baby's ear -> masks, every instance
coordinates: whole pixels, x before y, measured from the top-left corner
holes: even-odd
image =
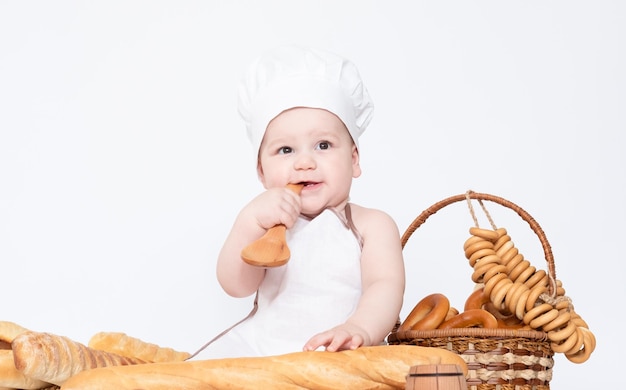
[[[352,147],[352,163],[353,175],[352,173],[353,178],[356,178],[360,176],[362,172],[360,166],[360,158],[358,149],[355,144]]]
[[[257,167],[257,175],[259,180],[263,185],[265,188],[265,178],[262,166],[261,166],[260,162],[258,162]]]

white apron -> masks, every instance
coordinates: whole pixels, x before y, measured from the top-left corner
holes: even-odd
[[[195,356],[192,360],[249,356],[267,356],[301,351],[305,343],[314,335],[343,323],[355,310],[361,295],[360,245],[358,231],[351,229],[350,213],[347,205],[348,220],[344,221],[332,210],[326,210],[312,220],[300,217],[294,226],[287,231],[287,241],[292,256],[286,265],[268,269],[257,295],[258,308],[254,314],[218,338]]]

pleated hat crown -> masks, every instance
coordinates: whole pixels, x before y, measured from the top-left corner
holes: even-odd
[[[298,46],[283,46],[265,53],[252,62],[239,86],[238,111],[245,123],[248,136],[257,155],[267,127],[270,121],[284,111],[296,107],[303,107],[324,109],[336,115],[344,123],[357,147],[359,138],[371,121],[374,109],[374,105],[355,65],[347,59],[328,51]]]

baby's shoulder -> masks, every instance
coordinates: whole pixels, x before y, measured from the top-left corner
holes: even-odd
[[[379,209],[365,207],[361,205],[353,203],[350,203],[350,210],[353,216],[363,217],[366,218],[371,218],[387,216],[387,213]]]
[[[382,210],[378,209],[366,207],[352,203],[351,202],[350,207],[353,223],[363,232],[368,229],[387,229],[385,228],[397,229],[395,222],[391,216]]]

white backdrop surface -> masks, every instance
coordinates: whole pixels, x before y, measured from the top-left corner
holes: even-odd
[[[101,1],[0,1],[0,252],[2,304],[0,318],[31,329],[61,334],[85,343],[98,331],[118,331],[164,346],[191,352],[249,311],[252,299],[231,299],[220,290],[214,272],[217,253],[240,207],[263,188],[256,178],[251,150],[236,110],[236,84],[244,68],[258,53],[282,43],[299,43],[330,49],[351,58],[358,66],[377,107],[374,119],[361,141],[363,175],[354,183],[352,201],[389,212],[402,232],[421,211],[437,201],[470,189],[504,197],[528,211],[544,229],[554,254],[557,276],[598,340],[597,348],[589,361],[578,366],[557,354],[552,389],[604,388],[620,382],[623,327],[618,324],[626,288],[623,244],[625,212],[626,49],[626,4],[619,1],[551,1],[545,2],[447,1],[354,1]],[[464,204],[454,204],[434,215],[414,234],[406,248],[407,284],[403,317],[424,295],[442,291],[460,308],[473,287],[462,247],[472,221]],[[544,254],[537,238],[518,215],[488,201],[487,206],[499,226],[507,227],[517,247],[534,265],[545,269]]]

